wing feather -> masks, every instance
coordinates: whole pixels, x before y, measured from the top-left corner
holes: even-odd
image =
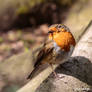
[[[34,66],[35,67],[36,67],[40,65],[41,65],[41,63],[43,59],[44,58],[52,52],[54,47],[52,46],[49,47],[49,44],[53,45],[51,43],[51,42],[52,41],[45,43],[43,47],[39,52],[37,57],[36,62]]]
[[[42,63],[43,59],[49,55],[51,52],[52,54],[53,48],[54,48],[52,43],[54,43],[52,41],[48,41],[46,42],[45,42],[42,48],[43,49],[40,49],[39,53],[38,53],[36,61],[34,65],[34,69],[29,75],[27,78],[27,79],[31,79],[34,75],[38,69],[39,67]]]

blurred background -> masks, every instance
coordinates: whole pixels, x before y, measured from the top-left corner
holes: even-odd
[[[39,46],[44,40],[47,35],[48,29],[49,26],[56,23],[62,23],[68,26],[75,36],[75,37],[82,32],[82,31],[86,26],[92,18],[92,0],[0,0],[0,62],[2,62],[12,56],[16,54],[19,54],[23,52],[27,52],[33,48],[33,47],[38,45]],[[5,82],[1,81],[0,82],[0,92],[16,92],[14,91],[20,87],[12,84],[12,85],[8,83],[8,87],[7,87]],[[11,90],[7,88],[10,86]],[[20,83],[21,85],[24,83]]]

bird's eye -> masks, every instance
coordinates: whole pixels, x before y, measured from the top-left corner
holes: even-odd
[[[58,28],[61,28],[63,26],[59,25],[58,24]]]

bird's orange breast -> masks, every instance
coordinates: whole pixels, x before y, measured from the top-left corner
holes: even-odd
[[[69,51],[70,49],[71,44],[72,45],[75,46],[75,40],[73,36],[70,32],[60,32],[62,33],[58,33],[54,35],[53,34],[53,39],[57,44],[59,47],[62,47],[60,48],[66,51]]]

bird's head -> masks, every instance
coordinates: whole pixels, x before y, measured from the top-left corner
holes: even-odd
[[[70,47],[70,45],[76,46],[75,45],[75,40],[73,36],[68,27],[62,24],[55,24],[51,26],[50,25],[48,33],[49,35],[49,39],[54,40],[57,44],[59,46],[63,49],[66,49],[66,47],[68,51]]]
[[[55,25],[51,25],[49,28],[49,32],[48,30],[49,36],[50,40],[51,39],[55,38],[58,34],[61,34],[66,32],[70,32],[69,28],[64,25],[60,24],[53,24]]]

